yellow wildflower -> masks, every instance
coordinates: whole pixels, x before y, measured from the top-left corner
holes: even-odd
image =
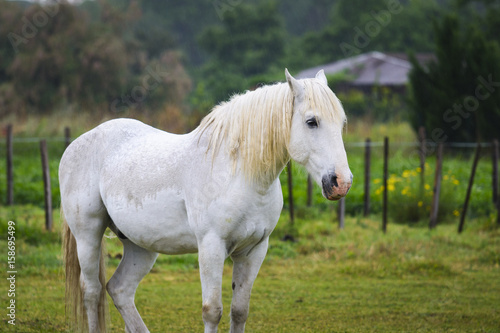
[[[410,177],[411,173],[410,170],[404,170],[402,174],[403,179],[404,178],[406,178]]]
[[[418,203],[418,207],[422,207],[423,205],[423,201],[419,201]]]
[[[449,176],[448,175],[444,175],[443,178],[443,180],[447,181],[449,178]]]
[[[417,173],[421,173],[422,171],[423,170],[419,167],[416,168]]]
[[[401,179],[394,175],[390,175],[392,176],[388,179],[388,184],[394,184],[400,181],[401,181]]]
[[[380,195],[384,190],[384,186],[382,186],[376,190],[375,193],[376,195]]]
[[[381,182],[381,179],[379,178],[375,179],[373,181],[374,184],[377,184]]]
[[[456,179],[453,179],[452,183],[453,181],[453,184],[458,185],[459,185],[460,182]]]
[[[405,186],[402,191],[402,193],[401,191],[402,195],[405,195],[410,196],[411,194],[411,188],[409,186]]]
[[[460,217],[460,212],[458,210],[454,210],[453,213],[453,215],[458,217],[459,215]]]
[[[388,191],[394,191],[395,190],[395,186],[392,184],[388,184]]]
[[[431,188],[429,184],[425,184],[424,187],[426,190],[430,190],[430,188]]]

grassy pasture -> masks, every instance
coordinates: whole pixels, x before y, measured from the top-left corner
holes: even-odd
[[[380,230],[379,217],[362,218],[348,217],[345,230],[337,230],[332,212],[317,212],[306,218],[298,218],[296,222],[297,242],[284,242],[279,239],[288,231],[288,215],[284,213],[271,239],[269,252],[255,284],[247,328],[247,332],[499,332],[500,317],[500,230],[495,228],[491,219],[473,220],[463,235],[457,235],[455,225],[441,225],[435,230],[405,225],[390,225],[386,236]],[[64,317],[64,289],[59,232],[48,233],[43,231],[43,210],[32,206],[0,208],[1,230],[0,248],[7,249],[5,222],[16,216],[16,260],[18,273],[16,283],[16,327],[9,325],[4,315],[0,322],[0,332],[64,332],[66,328]],[[137,292],[136,303],[151,332],[202,332],[201,307],[201,292],[196,255],[172,256],[161,255],[152,271],[141,284]],[[228,331],[231,290],[231,263],[228,259],[224,272],[223,291],[224,314],[220,326],[221,332]],[[118,265],[121,249],[117,238],[106,239],[108,251],[108,278]],[[111,304],[111,332],[123,332],[123,321]],[[2,283],[4,291],[0,293],[0,303],[4,309],[8,301],[7,284]],[[58,211],[54,211],[56,220],[55,228],[59,228]],[[2,271],[7,271],[5,258],[1,263]]]

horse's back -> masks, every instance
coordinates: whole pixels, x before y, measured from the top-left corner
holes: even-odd
[[[65,151],[61,159],[59,167],[59,175],[61,194],[61,198],[63,206],[67,206],[71,203],[75,204],[85,199],[87,206],[91,206],[96,205],[95,209],[102,209],[102,201],[100,192],[101,170],[110,158],[117,160],[116,156],[128,145],[133,145],[133,142],[148,135],[161,133],[161,131],[135,120],[129,119],[117,119],[108,121],[83,134],[72,142]]]
[[[59,174],[62,192],[66,186],[75,187],[72,181],[75,177],[82,176],[93,177],[91,172],[95,170],[106,156],[107,153],[114,150],[128,140],[155,129],[135,120],[129,119],[117,119],[108,121],[81,135],[72,142],[65,151],[61,159],[59,169]]]
[[[105,155],[101,155],[104,157],[128,142],[153,133],[166,133],[133,119],[122,118],[108,121],[83,134],[72,142],[63,155],[63,160],[66,155],[71,155],[75,153],[82,154],[94,154],[98,151]]]

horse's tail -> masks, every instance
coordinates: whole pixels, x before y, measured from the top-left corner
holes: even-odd
[[[63,221],[63,258],[65,266],[65,305],[66,317],[69,322],[72,331],[79,332],[83,332],[88,331],[88,323],[83,300],[83,290],[81,286],[80,279],[81,268],[78,258],[76,240],[69,227],[61,209],[61,214]],[[99,278],[102,288],[98,308],[98,313],[99,327],[101,332],[107,332],[107,319],[108,309],[106,295],[106,277],[105,273],[106,269],[104,257],[105,257],[104,249],[104,242],[102,240],[99,267]]]

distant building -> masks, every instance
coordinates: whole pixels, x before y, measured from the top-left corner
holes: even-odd
[[[397,93],[405,93],[407,84],[409,80],[408,76],[412,66],[406,54],[402,53],[385,53],[375,51],[344,59],[304,70],[296,75],[297,78],[308,78],[313,77],[320,69],[324,69],[326,75],[336,75],[345,74],[348,80],[339,83],[336,88],[337,91],[347,91],[353,89],[359,90],[368,93],[372,91],[374,87],[386,87]],[[417,61],[424,65],[436,57],[432,54],[415,54]]]

